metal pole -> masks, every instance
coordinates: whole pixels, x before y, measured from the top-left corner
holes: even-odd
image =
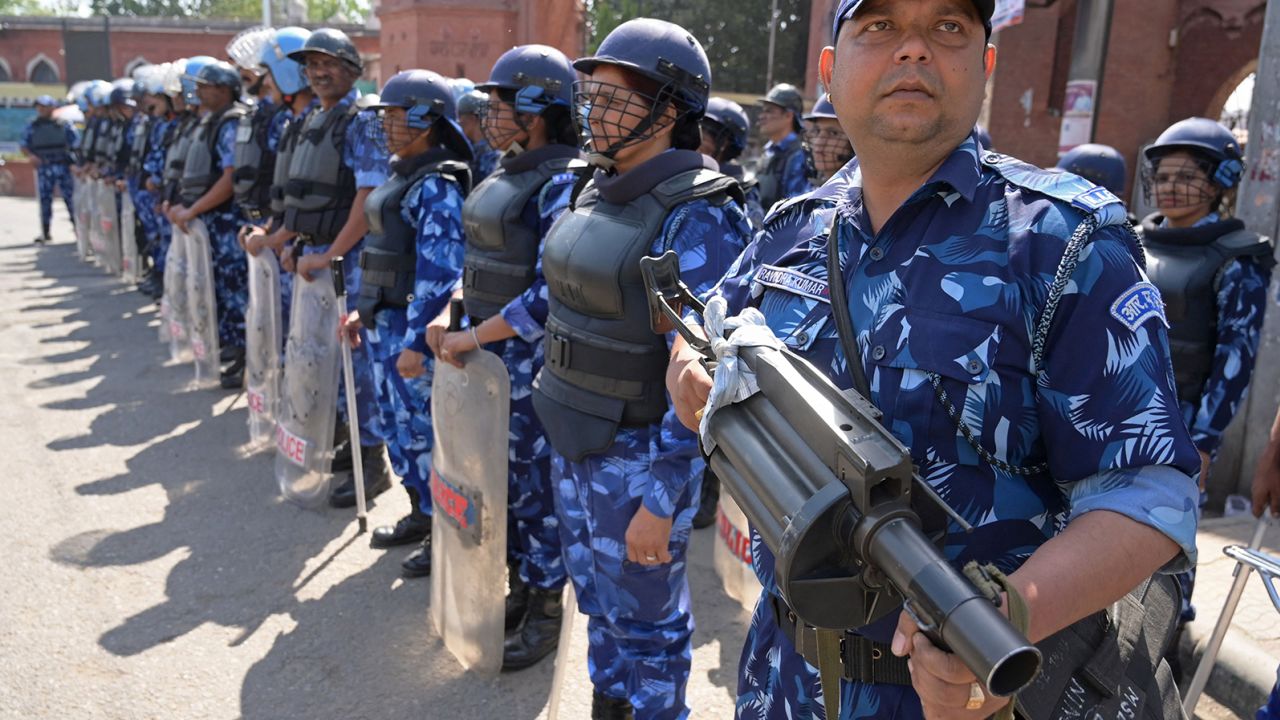
[[[1249,134],[1245,160],[1246,168],[1236,204],[1237,214],[1249,230],[1275,238],[1280,234],[1280,130],[1280,47],[1280,2],[1267,2],[1263,33],[1248,123]],[[1241,412],[1246,435],[1232,491],[1248,495],[1253,474],[1259,458],[1269,439],[1269,434],[1280,397],[1280,310],[1274,303],[1268,303],[1248,404]],[[1267,297],[1273,297],[1280,288],[1280,274],[1276,274]]]
[[[363,534],[367,529],[367,511],[364,482],[362,449],[360,443],[355,383],[353,368],[352,349],[345,330],[341,330],[341,349],[348,420],[348,435],[351,448],[358,528],[356,534]],[[331,259],[331,273],[334,284],[340,323],[346,318],[346,294],[344,270],[344,258],[341,256]]]
[[[1059,143],[1059,152],[1063,153],[1076,146],[1093,141],[1100,101],[1114,0],[1080,0],[1077,8],[1075,34]]]
[[[1208,642],[1183,701],[1183,707],[1187,717],[1194,717],[1196,705],[1206,685],[1232,619],[1240,600],[1252,568],[1242,563],[1237,563],[1234,573],[1234,579],[1221,613]],[[1249,547],[1255,550],[1260,548],[1266,531],[1269,525],[1266,513],[1258,520]]]
[[[774,75],[774,64],[776,41],[778,12],[778,0],[772,0],[769,29],[769,36],[765,92],[772,88]]]
[[[262,24],[267,27],[272,27],[272,11],[271,0],[263,0],[262,5]]]

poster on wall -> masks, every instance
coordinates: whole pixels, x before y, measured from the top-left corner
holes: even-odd
[[[1074,148],[1091,141],[1097,86],[1097,82],[1093,80],[1070,80],[1067,84],[1064,99],[1064,105],[1058,152],[1060,157]]]

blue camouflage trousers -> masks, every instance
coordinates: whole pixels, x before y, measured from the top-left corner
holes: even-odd
[[[235,213],[214,211],[201,216],[209,231],[218,321],[219,342],[221,347],[245,349],[245,311],[248,301],[248,265],[244,250],[240,246],[237,238],[240,222]]]
[[[73,224],[75,217],[73,206],[73,179],[70,169],[70,165],[66,163],[42,162],[37,169],[37,185],[40,208],[40,219],[42,229],[47,229],[51,225],[55,188],[61,193]]]
[[[620,429],[613,445],[602,453],[574,463],[553,452],[551,466],[565,564],[576,591],[580,611],[588,616],[588,667],[593,687],[606,696],[630,699],[637,720],[684,718],[690,713],[684,698],[691,665],[691,640],[694,627],[687,579],[686,552],[697,499],[700,495],[701,473],[695,474],[677,501],[669,549],[673,562],[656,566],[638,565],[627,560],[625,534],[648,486],[659,429],[658,425]]]
[[[128,184],[131,199],[134,205],[135,215],[140,233],[137,238],[140,253],[150,256],[154,259],[154,253],[153,249],[159,241],[160,229],[155,199],[154,195],[135,179],[131,179]]]
[[[508,501],[508,559],[517,566],[520,577],[527,584],[544,590],[557,590],[563,587],[567,577],[562,556],[559,524],[556,516],[550,469],[551,449],[532,406],[532,381],[542,364],[542,342],[530,343],[517,337],[488,345],[484,348],[501,356],[509,372],[511,385],[508,468],[509,472]]]
[[[777,624],[769,595],[765,591],[757,602],[739,665],[738,694],[735,712],[735,720],[826,720],[822,689],[817,670],[807,663]],[[898,720],[924,720],[918,695],[911,686],[841,681],[840,719],[879,718]]]
[[[399,355],[404,350],[408,311],[402,308],[387,307],[378,310],[373,319],[363,318],[365,325],[364,340],[367,344],[380,414],[392,467],[405,486],[417,492],[421,510],[431,514],[431,495],[430,491],[431,457],[434,439],[430,411],[430,401],[434,364],[434,358],[428,354],[424,363],[426,371],[421,377],[406,380],[399,373],[396,366]]]
[[[377,391],[368,346],[362,343],[360,347],[353,349],[352,355],[354,380],[357,405],[357,420],[360,431],[360,442],[363,447],[371,447],[383,444],[385,437],[377,397]],[[344,264],[348,312],[354,311],[359,292],[361,272],[357,262],[349,261]],[[337,403],[338,419],[345,429],[348,422],[345,388],[345,378],[340,375]],[[303,255],[319,254],[328,251],[328,245],[303,246]],[[362,246],[362,241],[346,253],[346,258],[355,258],[359,256]],[[295,278],[294,282],[303,281]]]

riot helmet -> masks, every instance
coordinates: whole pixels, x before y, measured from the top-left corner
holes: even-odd
[[[578,59],[573,65],[578,71],[591,75],[602,65],[616,66],[640,82],[624,85],[589,79],[575,83],[575,105],[591,161],[600,166],[611,167],[619,150],[649,140],[668,127],[673,127],[672,146],[696,150],[700,140],[697,124],[705,112],[712,76],[708,59],[700,43],[685,29],[672,23],[650,18],[639,18],[620,24],[604,39],[595,55]]]
[[[301,48],[288,54],[289,58],[305,66],[306,62],[306,56],[313,53],[325,55],[343,61],[358,73],[363,72],[363,63],[357,50],[348,36],[342,31],[332,28],[321,28],[311,33]]]
[[[749,132],[749,119],[743,108],[735,102],[721,97],[710,97],[701,126],[704,141],[703,152],[719,162],[727,162],[735,159],[746,149]]]
[[[471,147],[456,120],[456,107],[452,91],[446,79],[431,71],[416,69],[396,73],[382,88],[377,108],[382,118],[383,139],[390,154],[398,154],[427,132],[435,132],[434,144],[453,150],[460,158],[468,161],[472,158]],[[404,114],[387,112],[393,108],[404,110]]]
[[[307,88],[309,84],[300,62],[291,57],[291,53],[303,49],[312,32],[304,28],[291,26],[275,30],[272,37],[263,46],[259,61],[271,73],[272,81],[283,95],[292,96]]]
[[[196,56],[188,58],[180,79],[183,98],[187,105],[192,107],[199,106],[200,102],[196,92],[196,80],[201,68],[218,61],[214,58],[209,56]]]
[[[523,132],[529,131],[525,115],[542,115],[547,124],[548,138],[553,142],[576,144],[576,131],[569,111],[573,100],[573,86],[577,79],[577,74],[568,58],[560,51],[549,46],[533,44],[515,47],[503,54],[495,63],[486,82],[476,86],[479,91],[489,93],[489,101],[484,105],[483,128],[486,139],[493,148],[504,149]],[[499,102],[493,103],[494,96]]]
[[[853,158],[854,151],[849,138],[841,126],[829,96],[824,94],[815,104],[811,111],[803,117],[807,124],[804,137],[812,165],[810,174],[820,182],[824,182]]]
[[[1182,207],[1190,207],[1207,203],[1214,209],[1221,210],[1227,192],[1238,185],[1244,171],[1243,154],[1239,143],[1229,129],[1208,118],[1189,118],[1173,124],[1143,151],[1144,160],[1142,178],[1146,202],[1163,210]]]
[[[1113,147],[1104,144],[1088,143],[1077,146],[1062,156],[1056,167],[1079,176],[1105,188],[1118,197],[1122,197],[1128,175],[1127,164],[1123,156]]]

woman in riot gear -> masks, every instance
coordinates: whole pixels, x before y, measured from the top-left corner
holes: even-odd
[[[1180,409],[1201,458],[1200,487],[1203,506],[1208,472],[1225,432],[1245,396],[1254,367],[1269,287],[1274,248],[1272,241],[1246,229],[1242,221],[1230,216],[1234,193],[1244,172],[1242,149],[1229,130],[1207,118],[1190,118],[1169,126],[1143,154],[1142,182],[1146,202],[1158,209],[1141,222],[1140,235],[1150,281],[1160,290],[1166,309],[1173,368]],[[1195,573],[1194,568],[1177,576],[1183,590],[1182,623],[1193,620],[1196,614],[1191,602]],[[1176,669],[1176,650],[1168,658]]]
[[[461,293],[472,327],[469,331],[430,335],[428,341],[440,359],[460,365],[461,355],[482,346],[503,358],[511,379],[508,505],[514,531],[508,533],[508,563],[507,638],[502,668],[515,671],[536,663],[556,648],[562,616],[561,595],[566,578],[550,480],[550,450],[532,405],[532,380],[543,364],[542,339],[548,300],[539,262],[544,237],[568,204],[570,193],[583,168],[579,158],[577,128],[572,115],[572,88],[577,76],[568,58],[556,49],[536,44],[509,49],[494,65],[488,81],[476,87],[488,95],[482,125],[489,146],[503,155],[497,170],[475,188],[462,209],[468,239]],[[432,324],[435,329],[448,324],[444,314]]]
[[[583,612],[588,615],[594,718],[677,718],[687,714],[684,692],[689,672],[692,628],[685,556],[702,470],[696,439],[679,425],[663,387],[670,344],[652,325],[638,261],[674,250],[685,282],[698,293],[708,290],[742,249],[750,231],[741,206],[740,186],[696,151],[701,142],[699,125],[708,101],[711,71],[701,45],[684,28],[652,18],[626,21],[607,36],[594,56],[578,59],[573,67],[588,77],[574,86],[577,115],[595,170],[547,236],[542,258],[549,304],[544,345],[546,363],[534,383],[533,404],[553,448],[552,475],[565,561]]]
[[[463,264],[462,202],[470,188],[470,145],[455,122],[455,103],[446,80],[433,72],[412,69],[394,75],[383,87],[378,105],[386,151],[392,159],[390,178],[370,194],[364,208],[370,231],[359,259],[361,278],[357,308],[347,321],[347,332],[354,338],[362,327],[369,346],[378,403],[394,470],[402,479],[411,500],[410,514],[392,527],[375,529],[372,546],[387,547],[419,541],[422,545],[402,563],[406,577],[423,577],[431,572],[431,533],[430,456],[433,439],[430,410],[433,364],[426,345],[427,323],[447,306]]]
[[[747,145],[750,128],[749,119],[742,107],[731,100],[719,97],[711,97],[701,124],[702,142],[699,150],[719,164],[721,172],[738,180],[742,186],[746,200],[746,212],[753,228],[759,228],[763,221],[764,211],[761,204],[759,183],[755,177],[747,177],[745,170],[738,160]]]
[[[824,95],[815,104],[812,110],[804,116],[805,124],[805,142],[811,162],[811,180],[815,188],[820,187],[854,157],[854,150],[847,135],[841,126],[828,96]]]

